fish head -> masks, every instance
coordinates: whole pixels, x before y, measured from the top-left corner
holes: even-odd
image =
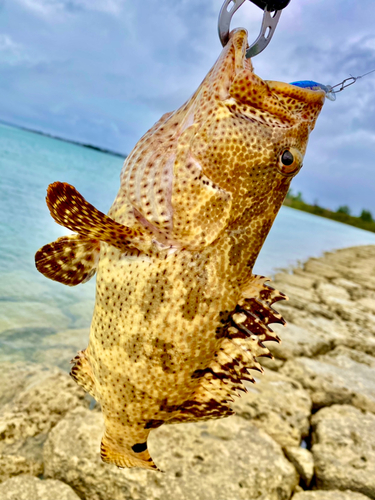
[[[277,213],[288,190],[291,180],[301,169],[310,132],[312,131],[325,99],[325,91],[305,89],[285,83],[263,80],[255,74],[250,60],[246,59],[247,33],[243,28],[232,31],[229,41],[218,60],[202,84],[197,96],[195,116],[202,124],[192,147],[193,155],[199,161],[206,176],[232,195],[232,221],[242,214],[245,210]]]
[[[218,59],[192,97],[176,111],[166,114],[142,137],[126,160],[122,171],[120,191],[108,215],[126,225],[138,224],[140,231],[146,232],[151,242],[156,242],[164,247],[200,249],[216,241],[223,230],[242,217],[241,228],[249,227],[249,220],[261,230],[263,242],[286,195],[292,178],[301,168],[309,135],[325,100],[325,91],[306,89],[284,83],[264,81],[255,74],[250,60],[246,58],[247,32],[242,28],[232,32]]]

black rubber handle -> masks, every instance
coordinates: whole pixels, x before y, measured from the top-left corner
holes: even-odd
[[[281,10],[285,8],[290,2],[290,0],[249,0],[253,3],[259,7],[263,10],[267,10],[272,12],[277,10]]]

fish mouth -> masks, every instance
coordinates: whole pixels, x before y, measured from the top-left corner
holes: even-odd
[[[319,88],[315,90],[299,87],[295,85],[287,83],[276,81],[265,80],[265,82],[268,86],[270,90],[278,95],[308,104],[324,104],[326,96],[325,90]]]
[[[232,98],[238,103],[247,108],[253,114],[255,109],[257,115],[266,115],[275,119],[283,126],[293,126],[298,123],[307,122],[310,129],[314,127],[315,122],[324,103],[326,94],[324,90],[319,88],[315,90],[282,82],[262,79],[254,72],[252,61],[246,58],[246,50],[248,46],[247,31],[239,27],[231,32],[228,44],[224,49],[218,63],[225,78],[216,86],[222,90],[220,96],[226,98]]]

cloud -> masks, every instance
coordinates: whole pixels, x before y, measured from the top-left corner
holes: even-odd
[[[60,13],[71,13],[89,10],[112,14],[118,14],[124,6],[126,0],[16,0],[21,4],[37,14],[44,16],[49,16]]]
[[[8,65],[13,66],[32,62],[33,58],[30,51],[21,44],[14,41],[11,36],[0,32],[0,65]]]
[[[18,44],[15,43],[11,38],[11,37],[5,34],[0,34],[0,51],[6,52],[8,51],[12,52],[18,49]]]

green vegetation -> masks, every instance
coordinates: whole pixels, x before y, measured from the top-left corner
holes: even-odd
[[[294,194],[291,189],[290,189],[284,202],[284,205],[300,210],[350,225],[373,232],[375,232],[375,222],[370,211],[363,209],[359,217],[356,217],[352,215],[349,207],[345,205],[338,208],[336,212],[320,207],[316,201],[313,205],[308,204],[303,200],[301,192]]]

